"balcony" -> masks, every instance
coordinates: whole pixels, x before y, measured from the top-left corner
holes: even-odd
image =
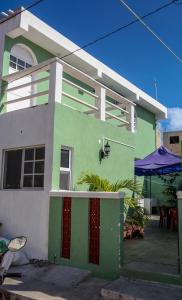
[[[124,127],[129,131],[134,132],[135,128],[134,108],[136,104],[103,85],[91,77],[57,58],[53,58],[37,65],[21,71],[2,77],[1,96],[1,113],[12,111],[34,106],[48,104],[52,105],[56,102],[71,109],[79,111],[85,114],[120,127]]]

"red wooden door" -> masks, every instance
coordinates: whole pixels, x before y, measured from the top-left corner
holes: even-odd
[[[89,262],[95,264],[99,264],[100,244],[100,199],[96,198],[92,199],[90,199],[89,220]]]
[[[64,198],[63,199],[62,217],[62,243],[61,252],[61,256],[68,259],[70,258],[71,234],[71,198],[67,197],[66,197]]]

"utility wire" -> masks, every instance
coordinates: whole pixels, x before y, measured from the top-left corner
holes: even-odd
[[[182,63],[182,59],[165,43],[153,30],[153,29],[146,24],[139,15],[135,12],[134,11],[124,0],[119,0],[131,13],[131,14],[135,16],[138,21],[155,37],[171,54],[181,63]],[[176,2],[175,0],[174,2]]]
[[[44,1],[46,0],[39,0],[37,1],[32,3],[24,8],[24,7],[16,12],[16,11],[9,16],[8,16],[0,22],[0,25],[6,22],[7,21],[8,21],[13,18],[17,16],[18,15],[22,14],[23,12],[32,8],[38,5]]]
[[[62,59],[71,55],[92,45],[100,41],[105,39],[114,34],[138,22],[139,22],[139,19],[136,19],[126,24],[121,26],[114,30],[105,34],[90,42],[80,47],[66,55],[63,56],[59,59]],[[145,19],[145,18],[150,16],[175,3],[178,0],[175,0],[171,1],[162,6],[161,6],[154,10],[142,16],[141,19]]]
[[[90,42],[80,47],[79,47],[73,51],[63,56],[58,56],[56,57],[64,61],[64,58],[68,57],[79,51],[80,51],[100,41],[105,39],[122,30],[140,21],[136,17],[136,19],[126,24],[121,26],[114,30],[105,34]],[[175,3],[178,0],[173,0],[147,13],[140,17],[140,19],[144,19],[152,15],[153,15]],[[40,0],[31,5],[31,7],[32,7],[45,0]],[[29,73],[30,76],[33,72],[33,71]],[[8,19],[2,21],[5,21],[3,22],[10,20]],[[20,77],[18,78],[20,79],[24,77],[24,76]],[[24,9],[25,10],[29,9],[28,8],[28,7]],[[22,10],[18,13],[21,14]],[[13,82],[17,80],[15,80],[10,81]],[[1,86],[4,87],[2,86],[6,86],[6,84]],[[15,14],[14,16],[11,17],[15,17]],[[1,81],[3,80],[1,79],[0,79]],[[49,63],[46,65],[47,66]],[[29,7],[30,9],[30,6]],[[41,70],[41,67],[40,68]]]

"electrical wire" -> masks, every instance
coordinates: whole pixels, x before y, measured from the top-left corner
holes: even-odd
[[[9,16],[8,16],[0,22],[0,25],[6,22],[7,21],[8,21],[13,18],[17,16],[18,15],[22,14],[23,12],[28,10],[36,6],[45,1],[46,0],[39,0],[37,1],[36,1],[32,3],[24,8],[24,7],[18,11],[13,13]]]
[[[68,57],[79,51],[83,50],[88,47],[95,44],[96,43],[107,38],[116,33],[140,21],[139,20],[139,19],[136,19],[126,24],[121,26],[114,30],[109,32],[86,44],[63,56],[55,56],[58,58],[62,60],[64,60],[64,58]],[[155,9],[140,17],[140,19],[145,19],[146,18],[157,13],[162,10],[168,7],[176,2],[178,0],[173,0]],[[33,5],[32,3],[31,7],[37,3],[39,4],[41,2],[45,0],[38,0],[40,1],[36,1]],[[33,72],[33,71],[29,73],[30,76]],[[26,6],[25,10],[29,9]],[[19,79],[20,79],[25,76],[21,76],[23,77],[19,77]],[[8,21],[10,19],[8,19],[4,21]],[[17,80],[15,80],[10,81],[13,82]],[[0,79],[1,82],[3,80],[1,79]],[[49,63],[46,65],[45,65],[46,67]],[[19,15],[21,12],[20,10]],[[4,85],[5,87],[6,85],[6,84]],[[16,16],[11,16],[14,17]],[[3,88],[3,84],[2,87]],[[30,9],[30,6],[29,7]],[[41,70],[41,67],[40,68]]]
[[[63,56],[59,59],[62,59],[71,55],[92,45],[120,31],[140,21],[137,19],[134,20],[126,24],[121,26],[114,30],[105,34],[90,42],[80,47],[66,55]],[[176,1],[177,0],[172,0],[174,1],[171,1],[146,14],[140,17],[141,19],[145,19],[145,18],[150,16],[175,3]]]
[[[155,37],[171,54],[181,63],[182,63],[182,59],[165,43],[153,30],[154,29],[150,29],[152,28],[148,26],[136,12],[123,0],[119,0],[131,13],[131,14],[135,16],[138,21]]]

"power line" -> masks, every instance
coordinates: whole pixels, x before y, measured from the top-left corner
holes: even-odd
[[[105,34],[90,42],[80,47],[79,47],[73,51],[63,56],[58,56],[56,57],[64,61],[64,58],[68,57],[79,51],[80,51],[100,41],[105,39],[118,32],[140,21],[136,17],[136,19],[126,24],[121,26],[114,30]],[[178,0],[173,0],[147,13],[140,17],[140,19],[144,19],[152,15],[153,15],[175,3]],[[44,1],[45,0],[41,0],[37,1],[28,7],[30,8],[30,6],[32,7]],[[27,10],[29,8],[27,7],[23,10]],[[9,20],[10,19],[5,19],[4,22]],[[33,72],[33,71],[29,73],[30,76]],[[20,79],[25,76],[21,76],[23,77],[19,77],[19,79]],[[23,11],[21,11],[17,14],[19,14]],[[13,82],[17,80],[15,80],[10,81]],[[11,17],[15,17],[15,14],[14,16]],[[46,67],[48,65],[47,63]],[[7,84],[3,85],[6,86],[6,85]],[[41,67],[40,68],[41,70]],[[1,80],[2,82],[2,79]]]
[[[66,55],[65,55],[59,59],[62,59],[71,55],[92,45],[120,31],[140,21],[137,19],[134,20],[126,24],[121,26],[114,30],[105,34],[90,42],[89,42],[81,47],[80,47]],[[150,16],[162,10],[175,3],[176,1],[177,0],[172,0],[174,1],[171,1],[162,6],[158,7],[158,8],[142,16],[141,19],[145,19],[145,18]]]
[[[136,12],[134,12],[134,10],[127,4],[126,4],[124,0],[119,0],[131,13],[131,14],[135,16],[138,21],[155,37],[171,54],[181,63],[182,63],[182,59],[165,43],[151,28],[151,27],[148,26]],[[176,2],[175,0],[174,2]]]
[[[13,18],[17,16],[18,15],[22,14],[23,12],[32,8],[38,5],[44,1],[46,0],[39,0],[37,1],[32,3],[26,7],[18,10],[16,13],[16,10],[13,14],[12,12],[11,15],[4,19],[0,22],[0,25],[6,22],[7,21],[8,21]]]

